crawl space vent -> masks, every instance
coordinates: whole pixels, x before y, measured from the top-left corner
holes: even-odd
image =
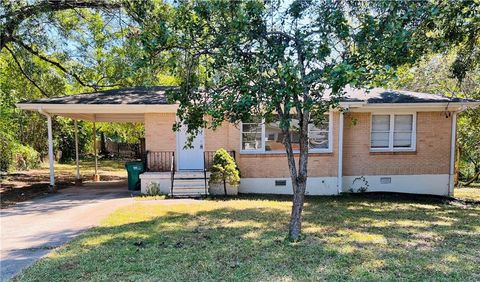
[[[383,177],[381,178],[380,179],[380,183],[383,184],[390,184],[391,182],[391,177]]]

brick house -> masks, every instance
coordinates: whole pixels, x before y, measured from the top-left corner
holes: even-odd
[[[477,107],[480,102],[407,91],[398,91],[379,89],[368,91],[349,89],[340,106],[343,110],[333,109],[326,115],[324,124],[317,127],[311,124],[309,134],[310,138],[309,175],[306,193],[310,195],[335,195],[340,193],[359,190],[397,192],[442,195],[453,195],[453,176],[454,172],[456,117],[458,113],[468,108]],[[225,148],[235,159],[241,172],[240,193],[292,194],[292,188],[280,130],[277,123],[250,123],[230,124],[226,122],[215,131],[206,129],[194,139],[193,148],[184,149],[186,135],[184,131],[174,132],[172,126],[176,119],[177,104],[168,104],[165,95],[166,87],[141,88],[137,87],[23,102],[16,105],[24,110],[38,110],[51,120],[51,114],[97,122],[143,122],[145,126],[145,142],[147,171],[141,175],[143,193],[150,182],[158,182],[163,192],[178,194],[203,193],[210,162],[215,150]],[[186,184],[180,179],[191,179]],[[296,139],[292,132],[292,141]]]

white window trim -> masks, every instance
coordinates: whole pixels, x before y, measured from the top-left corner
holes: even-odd
[[[261,128],[262,128],[261,135],[262,149],[249,150],[245,150],[242,148],[243,128],[243,122],[240,123],[240,154],[286,154],[286,151],[265,151],[265,123],[262,119]],[[309,149],[309,153],[331,153],[333,152],[332,148],[333,140],[332,141],[333,135],[333,112],[329,111],[328,115],[329,115],[328,143],[328,148],[320,149]],[[293,153],[299,153],[299,150],[294,150]],[[250,122],[244,124],[256,124]],[[308,133],[310,133],[310,124]]]
[[[264,122],[262,120],[261,127],[261,138],[262,148],[260,149],[253,149],[245,150],[244,151],[242,142],[243,140],[243,122],[240,123],[240,153],[245,153],[256,154],[261,153],[265,151],[265,126]],[[257,124],[259,123],[249,122],[247,123],[244,124]]]
[[[393,113],[389,112],[376,112],[371,114],[370,121],[370,135],[369,142],[370,152],[412,152],[416,151],[416,124],[417,112],[397,112]],[[390,115],[389,146],[388,148],[371,148],[373,121],[373,115]],[[397,148],[393,147],[394,141],[394,134],[395,130],[394,125],[395,115],[412,115],[413,117],[412,122],[412,126],[411,147],[403,147]]]

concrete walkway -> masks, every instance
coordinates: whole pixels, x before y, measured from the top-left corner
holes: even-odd
[[[4,281],[19,273],[22,269],[48,253],[53,249],[67,242],[80,233],[91,227],[96,225],[111,212],[120,207],[133,203],[132,193],[128,191],[126,183],[122,182],[110,182],[108,183],[88,184],[81,187],[73,187],[60,190],[58,193],[52,194],[26,202],[19,203],[13,207],[1,210],[0,221],[1,234],[0,249],[0,280]]]

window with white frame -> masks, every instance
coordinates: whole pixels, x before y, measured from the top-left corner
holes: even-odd
[[[285,137],[280,126],[280,121],[275,118],[268,122],[262,123],[242,123],[242,132],[241,136],[242,152],[246,153],[251,152],[260,153],[258,152],[273,153],[285,153],[285,148],[283,142]],[[310,124],[308,133],[309,137],[309,150],[312,152],[323,152],[331,150],[331,119],[328,113],[323,120],[318,124]],[[292,116],[290,123],[291,128],[290,135],[293,151],[299,151],[300,148],[299,143],[300,136],[298,131],[299,123],[295,116]]]
[[[260,123],[243,123],[242,126],[242,150],[251,151],[256,150],[262,150],[263,148],[262,133],[262,124]]]
[[[371,150],[375,151],[410,150],[415,150],[415,124],[416,114],[372,114],[371,131]]]

